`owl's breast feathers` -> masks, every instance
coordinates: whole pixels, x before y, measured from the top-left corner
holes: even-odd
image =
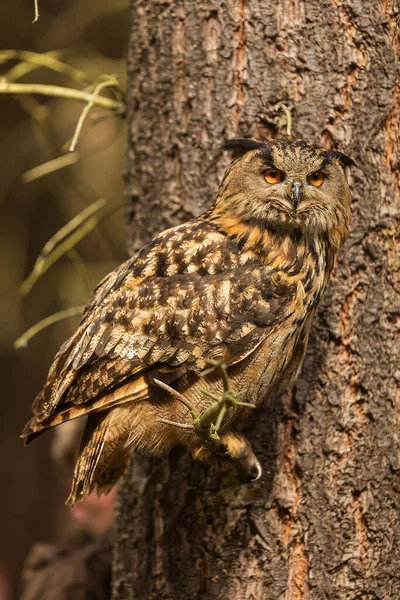
[[[233,220],[215,225],[207,216],[163,232],[137,254],[111,273],[99,284],[87,306],[79,329],[60,349],[50,369],[46,384],[33,403],[34,416],[23,431],[28,440],[41,430],[82,414],[103,410],[134,399],[117,393],[123,382],[136,380],[143,391],[141,399],[148,397],[149,373],[160,368],[170,375],[172,381],[188,370],[199,375],[209,359],[222,359],[226,365],[236,364],[248,356],[273,334],[275,340],[282,330],[282,350],[287,337],[299,336],[306,318],[314,309],[326,284],[331,261],[323,241],[302,239],[259,230]]]

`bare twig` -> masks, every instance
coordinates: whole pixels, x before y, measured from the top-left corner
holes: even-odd
[[[33,94],[72,100],[83,102],[89,102],[92,98],[92,94],[88,92],[60,86],[40,84],[9,83],[3,80],[0,83],[0,94],[7,94],[12,95],[27,94],[31,95]],[[123,102],[103,96],[97,96],[92,104],[113,110],[117,110],[123,108]]]
[[[37,166],[24,173],[21,178],[23,183],[29,183],[39,178],[71,165],[76,163],[79,159],[79,154],[75,152],[69,154],[63,155],[57,158]]]
[[[19,59],[21,62],[12,68],[2,76],[9,83],[13,82],[34,70],[32,69],[43,67],[65,75],[78,82],[89,82],[90,80],[86,73],[71,66],[59,60],[57,56],[61,53],[57,52],[39,53],[23,50],[8,49],[0,51],[0,63],[4,63],[11,60]]]
[[[26,295],[37,281],[59,258],[65,254],[72,248],[98,225],[100,221],[113,212],[124,205],[108,203],[103,199],[97,201],[85,209],[75,217],[55,234],[50,239],[43,248],[36,261],[33,269],[21,286],[20,291],[22,295]]]
[[[173,426],[184,429],[188,429],[192,430],[194,429],[193,425],[186,424],[168,420],[166,419],[159,418],[158,420],[157,418],[157,422]]]
[[[109,78],[108,80],[102,81],[96,85],[91,95],[90,99],[84,108],[78,121],[69,149],[70,153],[74,151],[79,138],[80,133],[82,129],[83,124],[89,112],[94,105],[102,89],[109,87],[119,87],[118,81],[114,78]]]
[[[172,387],[165,383],[155,378],[153,378],[153,382],[159,387],[173,396],[183,404],[193,413],[195,412],[194,409],[193,405],[181,394],[172,388]]]
[[[40,321],[30,328],[15,341],[13,345],[14,348],[17,349],[23,348],[27,346],[30,339],[45,328],[61,320],[74,316],[81,315],[84,309],[84,305],[70,308],[64,310],[53,314]]]
[[[34,0],[34,19],[32,23],[33,23],[37,22],[40,16],[39,11],[39,9],[38,0]]]

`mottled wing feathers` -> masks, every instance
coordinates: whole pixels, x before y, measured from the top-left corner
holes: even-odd
[[[265,279],[264,270],[256,255],[249,252],[243,253],[235,242],[207,222],[195,221],[161,233],[146,247],[103,280],[96,290],[85,311],[81,325],[76,333],[60,350],[50,370],[47,383],[35,402],[34,411],[38,422],[47,420],[59,404],[89,402],[88,411],[96,398],[118,386],[125,380],[160,363],[175,368],[183,366],[197,373],[201,372],[209,358],[222,358],[228,364],[234,364],[250,354],[264,339],[271,327],[287,315],[294,290],[281,284],[277,287]]]

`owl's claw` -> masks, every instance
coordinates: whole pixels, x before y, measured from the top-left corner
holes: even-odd
[[[262,473],[262,468],[260,463],[253,451],[251,446],[249,450],[239,461],[236,462],[235,467],[237,472],[240,479],[246,481],[257,481],[261,477]]]
[[[192,454],[195,459],[212,462],[213,458],[218,460],[219,464],[230,464],[236,471],[238,478],[244,482],[249,482],[258,480],[262,474],[262,467],[253,450],[250,443],[245,437],[238,433],[233,431],[226,431],[221,436],[218,448],[206,448],[205,443],[193,450]]]

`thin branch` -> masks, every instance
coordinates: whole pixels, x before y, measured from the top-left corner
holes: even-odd
[[[153,382],[159,387],[173,396],[183,404],[193,413],[194,413],[194,408],[192,404],[181,394],[172,388],[172,387],[165,383],[155,378],[153,378]]]
[[[80,135],[84,121],[90,111],[94,105],[98,97],[101,90],[107,87],[115,87],[117,82],[116,78],[112,78],[101,82],[96,85],[87,104],[84,108],[81,114],[76,127],[75,132],[70,145],[69,149],[70,153],[74,151]]]
[[[192,430],[194,429],[193,425],[185,424],[160,418],[156,420],[158,421],[156,422],[173,426],[184,429],[188,429]]]
[[[3,80],[0,80],[0,94],[16,95],[25,94],[33,95],[33,94],[72,100],[83,102],[89,102],[92,97],[91,93],[66,87],[50,85],[40,84],[9,83]],[[101,107],[113,110],[123,109],[124,103],[104,96],[99,96],[94,99],[94,104]]]
[[[75,152],[75,153],[66,154],[37,166],[24,173],[21,178],[23,183],[29,183],[39,178],[76,163],[80,159],[79,154]]]
[[[40,16],[39,11],[39,9],[38,0],[34,0],[34,19],[32,23],[33,23],[37,22]]]
[[[79,82],[90,82],[88,75],[84,72],[73,67],[59,60],[57,56],[61,53],[57,52],[39,53],[23,50],[8,49],[0,51],[0,63],[4,63],[8,61],[17,59],[22,61],[3,75],[7,82],[11,83],[31,72],[33,69],[43,67],[65,75]]]
[[[36,261],[32,271],[21,285],[20,292],[22,295],[26,295],[37,281],[58,259],[64,255],[95,228],[105,217],[123,206],[122,204],[114,204],[108,203],[103,199],[97,201],[82,211],[55,234],[50,239],[43,248]]]
[[[23,334],[14,342],[13,347],[17,349],[23,348],[27,346],[30,339],[45,328],[61,320],[74,316],[81,315],[84,309],[84,306],[78,306],[63,310],[47,317],[34,325]]]

